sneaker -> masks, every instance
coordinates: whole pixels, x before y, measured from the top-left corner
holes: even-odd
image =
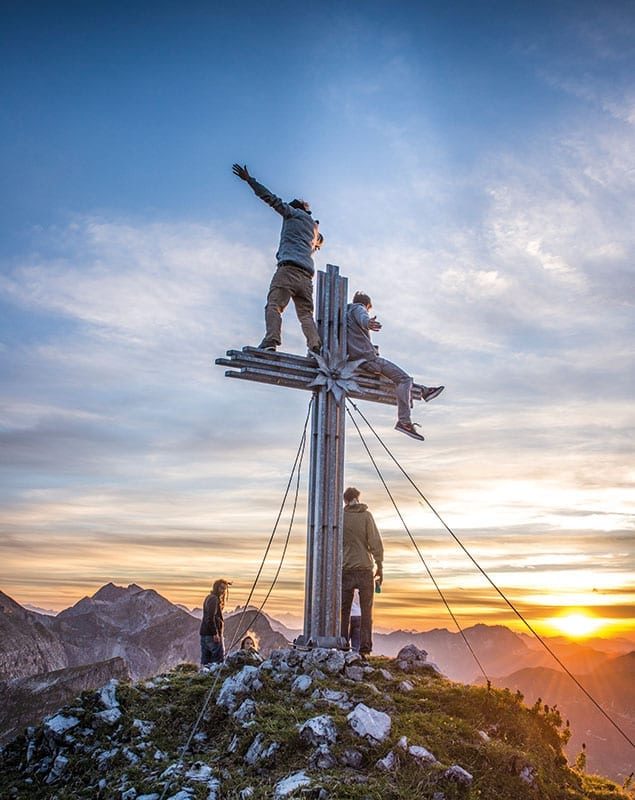
[[[440,386],[436,387],[425,387],[422,392],[422,398],[426,403],[435,398],[444,390],[445,386]]]
[[[277,349],[275,345],[265,345],[267,346],[260,344],[257,349],[267,352],[276,352]]]
[[[322,349],[322,345],[313,345],[315,346],[309,348],[308,351],[309,355],[313,354],[317,354],[317,355],[321,354]]]
[[[402,432],[411,437],[420,441],[424,441],[424,436],[418,433],[415,428],[421,426],[416,423],[406,423],[398,422],[395,426],[395,430]]]

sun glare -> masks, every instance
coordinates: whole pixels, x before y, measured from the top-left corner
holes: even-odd
[[[596,632],[603,624],[603,620],[591,616],[584,612],[578,611],[574,611],[552,619],[551,622],[560,632],[571,638],[582,638],[590,635]]]

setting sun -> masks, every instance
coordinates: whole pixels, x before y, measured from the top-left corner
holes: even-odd
[[[604,621],[589,615],[582,611],[574,611],[566,614],[560,617],[553,618],[551,621],[552,625],[565,635],[572,638],[580,638],[591,635],[604,625]]]

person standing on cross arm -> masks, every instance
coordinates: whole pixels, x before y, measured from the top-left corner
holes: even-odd
[[[203,614],[199,631],[201,648],[201,666],[206,666],[210,664],[223,662],[225,657],[223,635],[224,622],[223,612],[228,590],[231,582],[225,579],[218,579],[214,583],[210,592],[205,599],[203,607]]]
[[[347,307],[347,346],[349,360],[365,359],[359,369],[372,374],[382,374],[395,383],[398,409],[398,420],[394,429],[422,442],[425,438],[415,430],[418,424],[411,421],[411,388],[414,380],[402,369],[392,362],[380,357],[377,349],[371,342],[370,331],[380,331],[382,324],[369,314],[372,305],[371,298],[363,292],[356,292],[351,303]],[[423,388],[423,399],[427,402],[436,397],[443,391],[444,386]]]
[[[321,341],[313,315],[313,276],[315,271],[312,254],[322,246],[323,237],[319,230],[319,221],[313,219],[308,202],[298,199],[286,203],[253,178],[249,173],[246,165],[234,164],[232,169],[235,175],[248,183],[256,195],[283,217],[279,246],[276,254],[277,268],[270,285],[265,310],[266,333],[258,348],[274,352],[281,343],[282,314],[291,299],[293,299],[297,315],[310,352],[319,353],[321,349]]]
[[[353,487],[348,487],[344,493],[342,582],[341,599],[341,636],[349,640],[351,609],[355,589],[358,589],[361,615],[359,651],[363,658],[372,653],[372,613],[375,579],[381,584],[383,580],[383,544],[373,517],[366,504],[359,503],[360,491]]]

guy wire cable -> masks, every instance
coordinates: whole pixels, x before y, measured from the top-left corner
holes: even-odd
[[[283,512],[293,479],[294,474],[299,461],[304,452],[306,437],[306,432],[315,396],[312,392],[308,407],[300,443],[297,450],[294,462],[284,494],[274,527],[266,547],[264,555],[257,574],[244,607],[236,631],[241,625],[261,574],[267,557],[277,530],[278,525]]]
[[[299,493],[302,466],[306,443],[306,426],[305,428],[302,443],[302,448],[298,465],[296,472],[296,484],[293,507],[285,541],[279,563],[275,574],[271,584],[267,592],[258,609],[250,622],[239,636],[235,636],[228,650],[228,653],[236,639],[241,639],[261,613],[275,586],[279,577],[288,546],[295,518]]]
[[[261,574],[269,551],[276,533],[279,522],[283,512],[296,469],[299,477],[301,459],[305,449],[307,428],[311,410],[314,400],[314,394],[312,394],[307,413],[300,442],[278,514],[257,574],[250,591],[234,635],[225,653],[229,653],[237,638],[236,634],[239,630]],[[188,737],[186,744],[182,747],[180,755],[176,763],[173,773],[177,772],[182,765],[185,756],[188,751],[194,736],[206,711],[220,676],[220,666],[219,666],[212,684],[205,696],[201,709]],[[163,800],[172,782],[169,777],[158,800]],[[297,502],[297,489],[296,491],[296,504]],[[276,578],[279,572],[280,566]]]
[[[468,650],[473,657],[487,683],[488,690],[490,688],[491,682],[484,668],[472,647],[468,641],[462,628],[458,620],[454,614],[439,585],[433,575],[416,542],[404,518],[401,513],[393,496],[359,428],[348,407],[347,406],[346,410],[375,469],[400,519],[402,524],[437,591],[456,626]]]
[[[563,670],[600,712],[634,749],[635,743],[628,735],[612,718],[589,692],[571,672],[545,641],[484,570],[452,530],[445,522],[386,445],[365,416],[349,397],[348,402],[353,406],[401,472],[448,532],[494,589]]]

